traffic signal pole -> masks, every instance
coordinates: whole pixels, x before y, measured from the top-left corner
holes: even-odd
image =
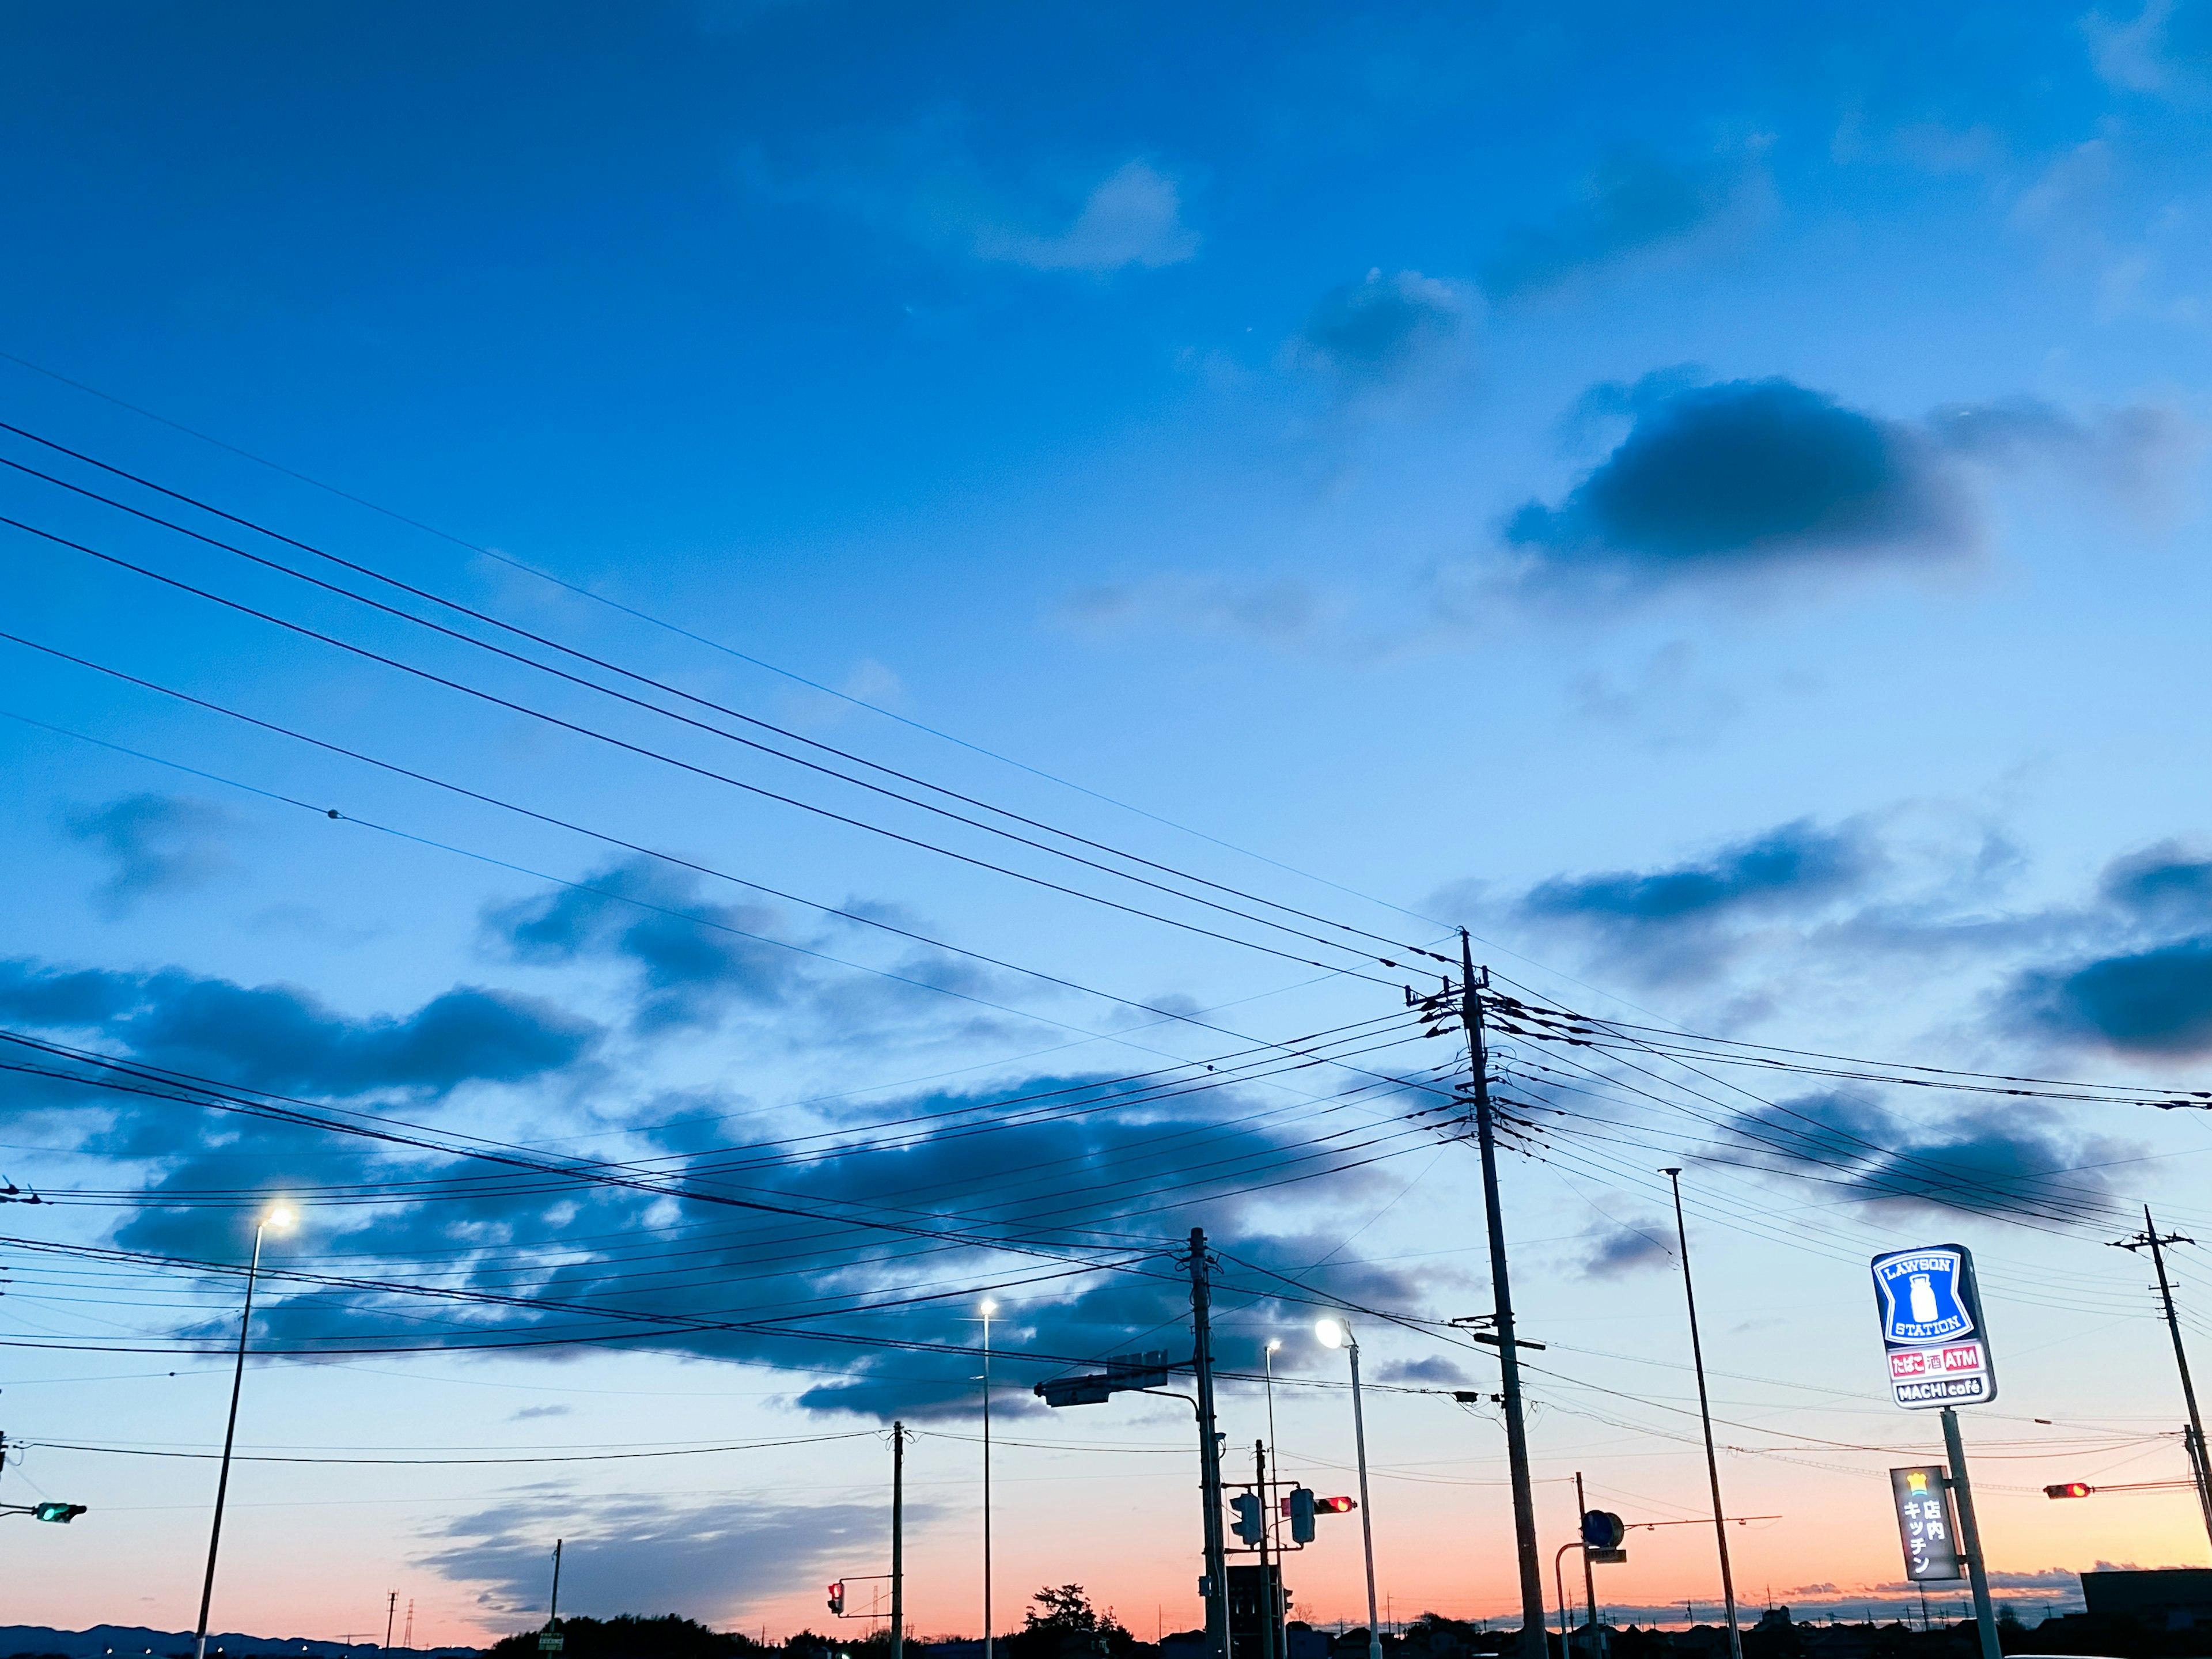
[[[1266,1441],[1255,1441],[1255,1490],[1261,1505],[1261,1522],[1258,1543],[1261,1573],[1261,1659],[1279,1659],[1279,1622],[1280,1611],[1270,1537],[1273,1529],[1274,1516],[1270,1497]]]
[[[1194,1227],[1190,1232],[1189,1267],[1200,1463],[1205,1575],[1200,1585],[1205,1601],[1208,1651],[1213,1659],[1231,1659],[1224,1540],[1222,1519],[1223,1499],[1219,1436],[1217,1431],[1210,1327],[1209,1261],[1202,1228]]]
[[[1548,1659],[1547,1619],[1542,1589],[1515,1326],[1498,1176],[1494,1127],[1487,1083],[1482,1005],[1468,934],[1462,930],[1462,1012],[1471,1063],[1499,1358],[1522,1615],[1521,1649],[1524,1659]]]

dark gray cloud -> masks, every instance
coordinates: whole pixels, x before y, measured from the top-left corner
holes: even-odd
[[[1297,343],[1302,355],[1353,382],[1374,383],[1395,380],[1462,336],[1470,320],[1468,297],[1450,283],[1408,270],[1387,277],[1377,268],[1361,281],[1332,290],[1316,307],[1301,330]]]
[[[714,904],[700,898],[696,878],[653,860],[638,857],[589,873],[581,885],[487,910],[482,922],[487,938],[516,961],[541,965],[572,963],[585,957],[615,957],[633,965],[641,983],[636,1022],[642,1030],[711,1025],[734,1006],[775,1006],[788,1000],[799,982],[799,965],[792,952],[758,936],[769,935],[777,919],[763,906]]]
[[[2084,486],[2142,513],[2163,507],[2180,459],[2196,447],[2196,429],[2172,411],[2140,406],[2105,411],[2086,422],[2041,400],[2023,397],[1939,407],[1921,422],[1901,422],[1847,406],[1832,395],[1779,377],[1705,384],[1694,368],[1675,367],[1630,383],[1601,382],[1583,393],[1564,423],[1571,441],[1626,421],[1626,434],[1558,501],[1528,501],[1507,517],[1501,535],[1520,587],[1633,590],[1768,571],[1854,569],[1880,562],[1927,567],[1970,558],[1988,540],[1984,484],[1995,474]]]
[[[1633,252],[1680,240],[1712,220],[1729,199],[1735,179],[1730,172],[1714,166],[1676,167],[1648,155],[1622,154],[1611,158],[1589,175],[1581,199],[1544,224],[1510,231],[1480,270],[1483,289],[1494,299],[1504,300],[1554,287],[1580,272],[1609,264]]]
[[[1507,520],[1504,538],[1541,573],[1598,572],[1648,579],[1813,560],[1836,562],[1880,556],[1949,557],[1968,550],[1978,532],[1966,495],[1936,448],[1917,430],[1845,407],[1832,397],[1778,377],[1692,387],[1643,404],[1626,439],[1556,506],[1528,501]]]
[[[1770,911],[1802,908],[1859,887],[1879,865],[1879,856],[1865,830],[1855,824],[1834,830],[1821,830],[1811,819],[1799,819],[1718,849],[1711,857],[1653,872],[1616,872],[1578,878],[1555,877],[1529,890],[1519,907],[1531,919],[1570,919],[1590,921],[1609,928],[1664,927],[1747,910]]]
[[[404,1016],[350,1017],[335,1011],[304,988],[280,984],[251,988],[174,969],[149,973],[62,969],[19,959],[0,962],[0,1020],[51,1030],[97,1032],[132,1058],[246,1086],[286,1092],[350,1096],[387,1088],[441,1093],[472,1081],[518,1082],[567,1066],[587,1054],[599,1040],[599,1028],[541,1000],[476,987],[456,987]]]
[[[1376,1381],[1410,1385],[1439,1387],[1463,1387],[1473,1380],[1461,1364],[1446,1356],[1432,1355],[1418,1359],[1389,1361],[1376,1368],[1372,1373]]]
[[[1996,1019],[2010,1035],[2028,1036],[2057,1047],[2146,1060],[2186,1060],[2212,1052],[2212,858],[2183,842],[2166,841],[2113,860],[2100,874],[2094,904],[2072,918],[2073,956],[2036,963],[2016,973],[1996,996]]]
[[[1962,1209],[2007,1215],[2036,1212],[2102,1219],[2123,1213],[2100,1166],[2135,1158],[2143,1148],[2117,1138],[2081,1133],[2048,1108],[2024,1103],[1960,1111],[1935,1109],[1917,1098],[1903,1109],[1869,1095],[1822,1091],[1787,1098],[1735,1115],[1727,1125],[1754,1160],[1773,1168],[1826,1165],[1825,1179],[1900,1213]]]
[[[1582,1261],[1581,1270],[1586,1278],[1602,1279],[1619,1277],[1638,1270],[1669,1265],[1675,1255],[1664,1224],[1647,1222],[1640,1225],[1620,1224],[1607,1231],[1594,1242]]]
[[[898,956],[883,958],[884,933],[835,918],[822,933],[793,937],[782,918],[765,905],[714,902],[704,896],[705,883],[692,872],[643,857],[617,861],[587,873],[579,884],[484,910],[479,923],[487,946],[510,960],[544,967],[593,960],[620,963],[635,976],[633,1027],[642,1033],[717,1027],[740,1014],[774,1015],[777,1040],[795,1041],[799,1034],[880,1032],[890,1024],[927,1024],[936,1035],[948,1014],[978,1036],[1004,1023],[975,1002],[1010,1003],[1036,993],[1037,982],[993,969],[955,953],[918,944],[902,944]],[[927,922],[896,907],[853,896],[842,907],[852,915],[913,931],[927,931]],[[878,963],[877,974],[838,970],[808,954],[813,951]]]
[[[1167,1260],[1168,1246],[1196,1220],[1235,1258],[1224,1273],[1261,1325],[1308,1325],[1311,1310],[1278,1302],[1285,1273],[1322,1295],[1395,1306],[1422,1305],[1440,1281],[1373,1264],[1334,1264],[1310,1273],[1342,1240],[1290,1231],[1297,1194],[1273,1182],[1342,1165],[1328,1186],[1332,1212],[1372,1193],[1377,1172],[1356,1167],[1376,1130],[1366,1115],[1322,1111],[1253,1121],[1274,1100],[1231,1090],[1193,1103],[1143,1101],[1126,1084],[1094,1084],[1054,1100],[1098,1112],[1010,1124],[1000,1103],[1083,1081],[1041,1077],[993,1094],[932,1093],[880,1103],[819,1144],[793,1142],[787,1121],[756,1145],[707,1145],[703,1124],[687,1124],[684,1151],[663,1162],[672,1182],[701,1196],[672,1207],[653,1194],[504,1172],[460,1161],[401,1156],[287,1126],[173,1112],[131,1149],[162,1164],[118,1243],[193,1259],[236,1259],[250,1234],[251,1212],[192,1201],[209,1189],[298,1190],[305,1182],[367,1184],[411,1200],[315,1213],[317,1250],[342,1233],[346,1249],[388,1261],[435,1260],[443,1285],[544,1299],[549,1308],[430,1301],[377,1286],[305,1286],[271,1278],[258,1316],[264,1347],[307,1355],[370,1340],[471,1346],[585,1338],[788,1369],[803,1409],[914,1419],[970,1409],[975,1362],[953,1349],[975,1341],[972,1289],[948,1300],[905,1301],[916,1287],[1005,1285],[996,1330],[1010,1410],[1032,1409],[1021,1384],[1090,1358],[1186,1340],[1188,1286]],[[1163,1241],[1139,1272],[1062,1274],[1058,1262],[928,1236],[994,1224],[1051,1249],[1098,1227]],[[719,1206],[706,1194],[780,1202],[785,1194],[823,1220]],[[891,1216],[921,1237],[843,1225],[836,1216]],[[227,1316],[186,1327],[211,1343],[223,1340]],[[942,1346],[926,1353],[865,1346],[878,1338]],[[554,1361],[575,1350],[550,1345],[523,1351]],[[1311,1139],[1341,1127],[1337,1145],[1316,1149]],[[815,1329],[857,1341],[810,1340]]]
[[[2100,897],[2106,903],[2137,921],[2195,927],[2212,922],[2212,861],[2178,842],[2167,841],[2114,860],[2103,873],[2099,886]]]
[[[1869,830],[1857,821],[1830,829],[1802,818],[1722,847],[1705,857],[1656,869],[1554,877],[1538,884],[1510,904],[1509,917],[1522,926],[1584,940],[1601,952],[1608,964],[1657,981],[1708,976],[1723,967],[1749,927],[1774,920],[1811,918],[1867,890],[1884,866],[1883,854]]]
[[[748,1497],[692,1505],[662,1498],[550,1491],[532,1493],[456,1518],[441,1528],[416,1563],[452,1582],[478,1586],[477,1604],[486,1614],[537,1623],[546,1606],[552,1538],[563,1540],[562,1601],[563,1612],[602,1618],[629,1613],[674,1613],[713,1624],[726,1623],[756,1602],[788,1595],[792,1583],[882,1555],[889,1533],[884,1508],[851,1504],[778,1504]],[[930,1506],[908,1501],[908,1524],[927,1526]]]
[[[2014,1025],[2059,1042],[2130,1056],[2181,1059],[2212,1053],[2212,937],[2200,936],[2135,952],[2109,956],[2066,969],[2031,970],[2016,979],[2006,998]]]
[[[66,814],[62,822],[69,836],[103,855],[110,872],[94,892],[99,902],[112,914],[122,914],[143,899],[198,888],[232,866],[224,837],[238,823],[234,814],[213,803],[188,797],[140,793],[120,796],[100,805]]]

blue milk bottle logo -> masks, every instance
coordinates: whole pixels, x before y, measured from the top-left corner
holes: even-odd
[[[1941,1249],[1904,1252],[1881,1261],[1875,1273],[1885,1299],[1885,1336],[1892,1344],[1913,1345],[1948,1341],[1971,1334],[1974,1322],[1959,1291],[1962,1262],[1958,1252]]]

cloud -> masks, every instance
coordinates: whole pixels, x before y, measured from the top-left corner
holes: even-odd
[[[111,865],[108,876],[95,890],[104,910],[120,915],[145,898],[198,889],[230,867],[231,860],[222,837],[237,823],[234,815],[213,803],[191,798],[140,793],[121,796],[100,806],[67,814],[63,820],[68,835],[101,854]]]
[[[45,1029],[97,1031],[135,1059],[246,1086],[290,1093],[349,1096],[389,1088],[442,1094],[469,1082],[520,1082],[567,1066],[589,1053],[599,1039],[599,1028],[541,1000],[476,987],[456,987],[404,1016],[345,1017],[301,988],[280,985],[250,988],[173,968],[151,973],[61,969],[17,958],[0,963],[0,1018]]]
[[[1044,236],[989,224],[975,227],[971,248],[978,258],[1020,264],[1037,270],[1073,270],[1103,275],[1130,266],[1154,269],[1186,261],[1195,256],[1200,239],[1182,222],[1181,189],[1176,180],[1142,160],[1131,160],[1094,187],[1066,230]]]
[[[2181,842],[2169,840],[2114,860],[2104,872],[2099,884],[2100,896],[2108,904],[2136,920],[2199,926],[2212,922],[2212,859],[2202,856]]]
[[[1529,501],[1508,518],[1504,538],[1535,579],[1601,574],[1620,580],[1663,580],[1691,573],[1744,570],[1778,564],[1861,561],[1876,557],[1953,558],[1974,546],[1977,527],[1957,481],[1928,438],[1909,427],[1844,407],[1833,398],[1779,377],[1690,387],[1644,404],[1621,444],[1554,506]]]
[[[1801,818],[1720,848],[1706,857],[1653,870],[1627,870],[1547,878],[1530,888],[1512,905],[1513,918],[1527,927],[1580,934],[1650,979],[1669,979],[1716,971],[1725,960],[1724,927],[1742,921],[1811,914],[1863,890],[1883,865],[1881,850],[1863,824],[1855,821],[1831,830]]]
[[[739,157],[739,172],[754,194],[765,200],[830,208],[940,252],[1038,270],[1105,275],[1129,268],[1158,269],[1194,258],[1201,239],[1182,222],[1182,185],[1177,178],[1141,156],[1125,161],[1085,186],[1062,221],[1047,209],[1013,201],[1002,182],[987,175],[974,156],[969,120],[957,110],[945,108],[903,126],[833,137],[811,161],[779,167],[757,145]],[[1032,187],[1034,196],[1066,199],[1060,180],[1047,180]]]
[[[1342,611],[1335,596],[1299,578],[1169,574],[1134,582],[1097,585],[1074,592],[1058,607],[1060,619],[1077,629],[1102,633],[1157,623],[1182,631],[1237,635],[1280,647],[1309,641]]]
[[[1771,575],[1856,572],[1881,564],[1930,570],[1963,566],[1988,543],[1988,487],[1998,478],[2085,488],[2154,520],[2169,514],[2184,463],[2200,446],[2197,427],[2171,410],[2135,405],[2081,418],[2029,396],[1943,405],[1912,422],[1848,407],[1832,394],[1778,377],[1705,384],[1694,368],[1680,367],[1587,388],[1561,424],[1571,443],[1627,423],[1611,451],[1554,501],[1530,499],[1505,516],[1493,562],[1440,573],[1438,601],[1449,611],[1485,594],[1632,595],[1671,586]],[[1461,584],[1474,591],[1455,599],[1449,590]]]
[[[415,1562],[451,1582],[479,1586],[478,1604],[488,1615],[538,1614],[544,1607],[549,1530],[563,1535],[562,1609],[582,1616],[607,1617],[647,1609],[672,1612],[718,1625],[758,1602],[787,1595],[793,1582],[821,1576],[813,1570],[878,1547],[885,1522],[880,1507],[856,1504],[777,1504],[750,1497],[690,1505],[663,1498],[548,1491],[479,1510],[446,1523]],[[929,1507],[908,1502],[909,1524],[927,1525]]]
[[[1714,219],[1729,200],[1735,179],[1730,172],[1714,166],[1677,167],[1650,155],[1623,154],[1609,159],[1585,179],[1582,198],[1543,225],[1520,228],[1510,232],[1480,270],[1483,289],[1495,299],[1504,300],[1554,288],[1580,273],[1616,262],[1636,251],[1680,241]]]
[[[1390,1361],[1376,1369],[1374,1375],[1377,1381],[1419,1386],[1465,1386],[1472,1380],[1459,1363],[1440,1354],[1413,1360]]]
[[[2200,96],[2212,70],[2212,4],[2204,0],[2148,0],[2135,17],[2120,21],[2097,10],[2081,20],[2097,73],[2108,82],[2127,90],[2176,96]]]
[[[1378,384],[1397,380],[1456,341],[1467,329],[1473,310],[1471,297],[1455,284],[1407,270],[1387,278],[1376,268],[1360,283],[1346,284],[1325,295],[1304,323],[1296,343],[1298,356],[1350,383]]]
[[[1899,1114],[1873,1097],[1823,1091],[1788,1098],[1733,1115],[1723,1127],[1742,1141],[1754,1161],[1777,1170],[1810,1163],[1826,1166],[1825,1179],[1899,1213],[1962,1209],[1994,1214],[2057,1213],[2069,1219],[2118,1214],[2100,1165],[2132,1158],[2143,1150],[2131,1141],[2075,1133],[2049,1109],[2023,1103],[1947,1114]]]
[[[714,904],[700,899],[697,878],[641,856],[609,865],[586,876],[581,884],[510,904],[488,907],[480,921],[485,939],[514,962],[559,966],[588,957],[619,959],[635,969],[641,988],[635,1023],[642,1030],[713,1026],[733,1006],[775,1006],[787,1002],[801,983],[797,957],[765,937],[777,918],[763,906]]]
[[[1945,404],[1930,412],[1924,424],[1933,441],[1951,453],[2002,470],[2033,463],[2054,465],[2070,477],[2121,501],[2141,506],[2162,505],[2182,462],[2198,447],[2197,428],[2175,411],[2148,405],[2104,410],[2086,422],[2041,399],[2018,395],[1989,403]]]
[[[166,1109],[98,1115],[82,1125],[81,1144],[152,1162],[141,1204],[117,1234],[118,1243],[197,1260],[237,1258],[242,1212],[208,1206],[205,1192],[237,1187],[242,1167],[264,1191],[299,1182],[388,1189],[392,1202],[326,1214],[318,1233],[343,1228],[346,1252],[437,1264],[436,1284],[527,1296],[547,1305],[436,1301],[376,1287],[270,1282],[260,1310],[263,1351],[303,1356],[397,1340],[470,1347],[526,1341],[523,1353],[554,1362],[575,1352],[563,1340],[607,1340],[691,1357],[787,1369],[800,1410],[915,1419],[972,1409],[975,1330],[968,1301],[912,1300],[917,1253],[935,1280],[985,1285],[1036,1275],[1034,1257],[1011,1261],[984,1242],[1000,1230],[1043,1245],[1101,1228],[1170,1237],[1198,1218],[1232,1251],[1222,1279],[1261,1327],[1303,1324],[1279,1276],[1354,1304],[1418,1306],[1457,1284],[1454,1276],[1326,1260],[1342,1237],[1298,1231],[1297,1178],[1329,1175],[1328,1215],[1369,1198],[1388,1179],[1365,1162],[1376,1126],[1364,1107],[1285,1110],[1281,1097],[1230,1088],[1189,1103],[1116,1079],[1036,1076],[984,1093],[932,1092],[835,1108],[773,1123],[757,1143],[733,1145],[692,1119],[665,1152],[666,1099],[651,1100],[630,1129],[685,1198],[512,1171],[487,1181],[483,1166],[251,1119]],[[1020,1384],[1092,1357],[1171,1345],[1188,1315],[1188,1286],[1168,1271],[1059,1275],[999,1291],[1009,1409],[1044,1409],[1022,1397]],[[712,1203],[788,1194],[820,1220]],[[176,1319],[186,1337],[221,1342],[229,1315]],[[892,1216],[922,1238],[840,1224],[845,1215]],[[1258,1355],[1231,1341],[1225,1362],[1255,1366]],[[817,1328],[856,1341],[810,1340]],[[623,1126],[603,1107],[603,1130]]]
[[[2007,998],[2015,1026],[2067,1045],[2099,1048],[2124,1056],[2181,1059],[2212,1053],[2212,936],[2201,936],[2132,953],[2109,956],[2068,969],[2033,970],[2018,976]]]
[[[1608,1231],[1594,1243],[1580,1266],[1583,1276],[1593,1279],[1608,1279],[1622,1276],[1636,1270],[1668,1265],[1674,1260],[1674,1248],[1665,1240],[1663,1223],[1646,1223],[1639,1226],[1624,1223]]]
[[[506,1421],[526,1421],[563,1416],[572,1414],[574,1408],[568,1405],[547,1404],[523,1407],[509,1413]]]

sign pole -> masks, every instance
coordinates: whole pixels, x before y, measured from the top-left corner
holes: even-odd
[[[1947,1405],[1941,1412],[1949,1469],[1949,1485],[1955,1499],[1960,1540],[1972,1587],[1982,1659],[2002,1659],[1984,1559],[1981,1546],[1961,1437],[1955,1411]]]

